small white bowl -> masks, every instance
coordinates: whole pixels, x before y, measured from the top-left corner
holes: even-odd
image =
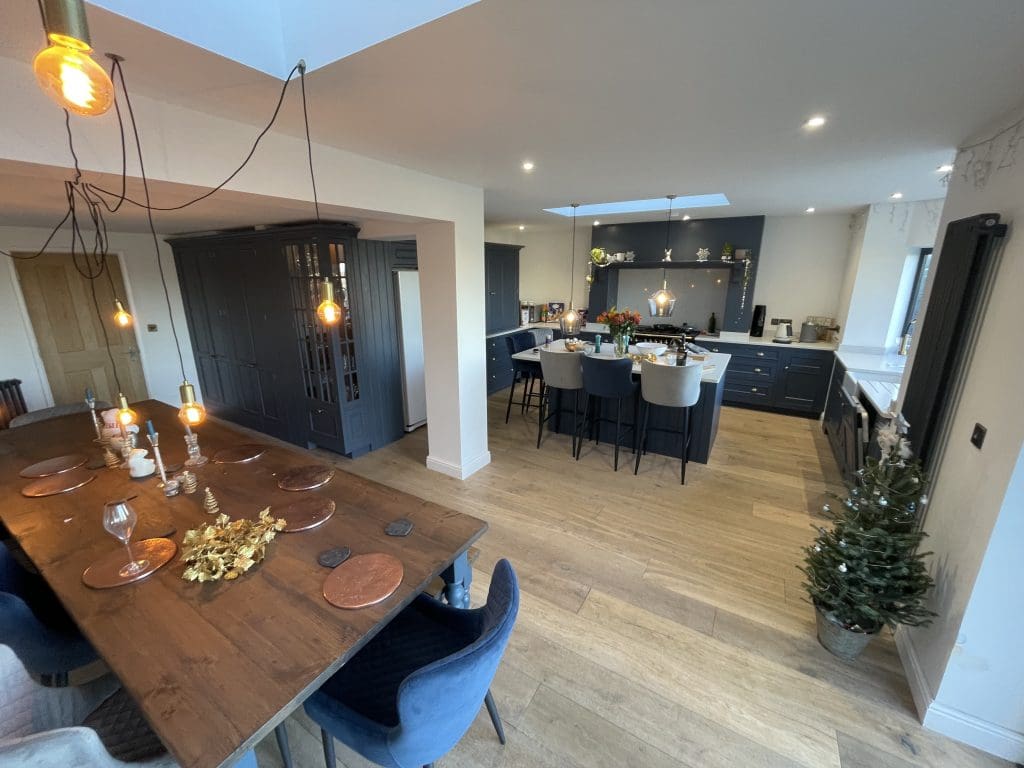
[[[653,342],[640,342],[635,345],[640,353],[638,354],[654,354],[658,356],[661,356],[665,354],[667,350],[667,346],[664,344]]]

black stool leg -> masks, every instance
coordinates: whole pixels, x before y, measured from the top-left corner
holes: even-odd
[[[327,768],[336,768],[337,763],[333,736],[326,731],[325,729],[321,728],[321,732],[324,756]]]
[[[582,451],[583,437],[583,433],[586,428],[591,406],[591,397],[585,395],[584,409],[580,426],[580,435],[576,442],[576,447],[575,458],[578,462]],[[593,425],[591,422],[591,437],[592,435]]]
[[[506,739],[504,729],[491,692],[489,689],[485,697],[485,704],[501,744],[506,744]]]
[[[528,375],[528,388],[527,386],[527,382],[524,382],[523,395],[521,403],[521,414],[525,414],[527,408],[533,396],[533,392],[535,380],[535,377],[532,373]]]
[[[539,406],[538,425],[537,446],[538,450],[541,447],[541,443],[545,421],[545,413],[547,402],[547,397],[549,393],[542,393],[541,401]]]
[[[293,764],[291,755],[286,727],[284,721],[275,727],[275,735],[285,768],[292,768]]]
[[[510,390],[509,398],[507,407],[505,423],[508,424],[510,417],[511,407],[513,403],[514,395],[516,384],[519,378],[519,374],[514,371],[513,380]]]
[[[689,435],[690,423],[690,407],[684,408],[684,419],[682,441],[683,443],[681,459],[681,484],[685,485],[686,466],[688,458]]]
[[[579,389],[573,391],[573,424],[572,447],[572,454],[575,458],[577,445],[577,441],[579,438],[579,415],[578,411],[579,399]]]
[[[619,451],[621,435],[621,409],[622,401],[619,397],[616,402],[616,427],[614,453],[614,471],[617,472],[619,457]]]
[[[641,456],[644,452],[643,449],[646,443],[647,428],[650,406],[647,402],[642,402],[640,407],[643,414],[642,419],[642,426],[639,435],[638,447],[636,453],[634,472],[635,476],[638,472]]]

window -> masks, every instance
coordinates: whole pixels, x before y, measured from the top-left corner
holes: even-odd
[[[917,329],[917,321],[921,308],[928,274],[932,258],[933,248],[920,249],[915,275],[906,310],[901,334],[905,339],[902,348],[905,353],[909,349]]]

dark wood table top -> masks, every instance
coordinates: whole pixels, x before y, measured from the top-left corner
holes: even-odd
[[[270,451],[246,464],[207,464],[197,469],[199,492],[166,499],[154,479],[131,480],[126,470],[98,468],[96,480],[72,492],[44,498],[24,498],[19,491],[28,481],[18,471],[37,461],[76,451],[100,457],[88,415],[78,414],[0,432],[0,518],[55,591],[75,621],[141,707],[152,726],[177,760],[186,768],[228,765],[265,735],[487,530],[483,521],[339,470],[327,486],[300,493],[279,490],[275,476],[290,468],[318,462],[312,454],[267,437]],[[83,585],[81,574],[97,559],[122,545],[102,528],[103,502],[133,495],[140,522],[133,539],[162,534],[171,525],[178,544],[186,530],[214,519],[202,509],[203,487],[209,486],[227,515],[254,517],[267,506],[281,505],[314,494],[334,499],[338,511],[324,525],[299,533],[280,533],[269,546],[266,559],[236,581],[199,584],[184,581],[179,558],[144,581],[114,589],[94,590]],[[395,555],[404,565],[404,578],[397,592],[381,604],[353,611],[332,607],[321,595],[328,570],[316,564],[317,553],[333,546],[349,546],[354,554],[381,552]],[[153,400],[134,405],[142,422],[150,417],[158,430],[165,463],[172,464],[185,460],[183,430],[173,408]],[[251,435],[212,419],[198,430],[202,453],[210,457],[220,448],[254,441]],[[384,525],[402,516],[416,524],[408,538],[385,537]]]

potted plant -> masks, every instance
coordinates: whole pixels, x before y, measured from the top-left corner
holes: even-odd
[[[621,356],[626,354],[630,337],[635,331],[642,319],[638,312],[626,308],[620,311],[613,307],[598,315],[596,322],[607,325],[614,341],[616,354]]]
[[[925,607],[925,596],[934,583],[926,568],[926,558],[932,553],[918,551],[925,533],[917,528],[918,512],[926,500],[927,479],[918,460],[913,460],[909,444],[893,427],[879,430],[878,441],[883,453],[878,460],[868,458],[838,512],[825,505],[823,511],[835,519],[831,530],[820,528],[813,544],[805,548],[805,587],[816,610],[818,640],[831,652],[846,660],[853,660],[883,627],[927,625],[935,614]]]

